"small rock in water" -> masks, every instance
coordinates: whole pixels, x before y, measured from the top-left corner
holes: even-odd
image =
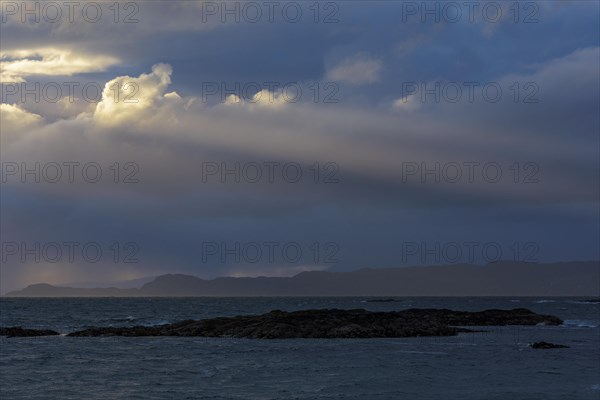
[[[569,348],[569,346],[557,344],[550,343],[541,341],[542,342],[536,342],[532,344],[530,344],[530,347],[534,349],[546,349],[565,348]]]
[[[598,299],[588,299],[582,300],[582,302],[587,303],[595,304],[600,303],[600,298],[596,298]]]
[[[0,336],[15,337],[26,337],[49,336],[55,336],[60,334],[56,331],[50,330],[25,329],[19,327],[0,327]]]

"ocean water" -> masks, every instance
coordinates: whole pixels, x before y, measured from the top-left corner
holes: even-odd
[[[399,298],[397,302],[373,303],[364,298],[184,298],[14,299],[0,299],[0,325],[52,329],[65,333],[91,326],[123,326],[160,324],[182,320],[261,313],[277,309],[292,311],[313,308],[361,308],[384,311],[412,308],[445,308],[474,311],[492,308],[508,309],[522,307],[541,313],[556,315],[566,321],[563,326],[507,327],[485,327],[486,332],[439,338],[300,340],[270,340],[191,338],[69,338],[64,336],[33,338],[0,338],[0,399],[78,399],[215,399],[265,400],[270,399],[349,399],[372,400],[452,399],[469,400],[600,399],[600,305],[582,302],[577,298]],[[569,349],[533,350],[527,344],[540,340],[568,345]]]

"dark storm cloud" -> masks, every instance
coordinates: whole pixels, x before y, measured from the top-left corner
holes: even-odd
[[[128,279],[167,272],[187,272],[207,277],[220,275],[295,272],[312,268],[346,269],[402,265],[402,243],[499,242],[506,258],[512,257],[515,240],[520,251],[531,251],[526,243],[535,243],[538,261],[598,258],[598,133],[599,81],[598,4],[594,2],[539,3],[539,22],[532,24],[505,22],[422,23],[417,15],[403,22],[402,7],[392,3],[340,2],[339,23],[316,24],[307,19],[299,23],[198,23],[197,3],[168,3],[140,9],[139,23],[127,26],[105,22],[94,25],[27,26],[17,23],[2,24],[2,51],[29,49],[69,49],[72,54],[91,54],[118,59],[116,64],[68,76],[23,74],[26,83],[55,81],[112,82],[116,77],[139,84],[139,107],[113,103],[105,96],[101,104],[72,105],[27,102],[2,108],[2,162],[95,162],[103,168],[103,179],[93,184],[78,176],[75,182],[20,183],[18,173],[2,183],[2,240],[15,242],[88,241],[108,246],[133,242],[139,246],[137,263],[112,262],[34,263],[11,258],[2,268],[2,292],[30,283]],[[206,82],[224,83],[229,87],[250,82],[301,82],[305,90],[314,80],[339,84],[338,103],[313,102],[308,95],[296,103],[243,101],[238,104],[218,104],[220,99],[202,102]],[[274,242],[296,242],[303,246],[336,244],[335,262],[309,259],[248,262],[214,258],[203,261],[202,243]],[[219,173],[202,178],[203,167],[236,163],[293,162],[303,167],[304,179],[292,184],[278,175],[274,182],[221,181]],[[483,99],[433,102],[407,92],[407,83],[432,85],[469,82],[498,84],[504,92],[497,103]],[[420,172],[437,166],[462,165],[462,178],[457,182]],[[510,87],[536,83],[535,103],[515,101]],[[478,168],[487,163],[495,163],[504,173],[497,183]],[[126,162],[136,163],[138,183],[123,183]],[[473,182],[468,181],[465,163],[478,162]],[[119,183],[114,183],[111,166],[119,161]],[[333,162],[335,182],[322,182]],[[319,162],[319,180],[313,183],[314,163]],[[407,262],[421,264],[419,256]]]

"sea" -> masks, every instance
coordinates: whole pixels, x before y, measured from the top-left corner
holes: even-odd
[[[37,399],[75,400],[166,399],[256,400],[327,399],[390,400],[432,399],[449,400],[600,400],[600,304],[584,302],[582,298],[395,298],[391,301],[376,302],[364,297],[279,298],[0,298],[0,326],[54,329],[64,334],[93,326],[125,326],[165,324],[182,320],[266,313],[272,310],[296,310],[326,308],[390,311],[412,308],[442,308],[471,311],[520,308],[557,316],[564,320],[563,326],[536,326],[484,327],[485,332],[464,333],[451,337],[362,339],[308,339],[274,340],[223,338],[140,337],[71,338],[64,336],[29,338],[0,338],[0,400]],[[564,349],[534,350],[527,345],[538,340],[571,346]]]

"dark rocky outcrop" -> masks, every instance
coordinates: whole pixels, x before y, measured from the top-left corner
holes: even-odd
[[[535,349],[548,349],[565,348],[569,348],[569,346],[557,344],[550,343],[542,341],[540,342],[536,342],[532,344],[528,345],[532,348]]]
[[[196,321],[188,320],[176,323],[150,327],[139,326],[133,327],[95,327],[68,334],[72,337],[119,336],[187,336],[253,338],[268,339],[305,338],[371,338],[394,337],[444,336],[452,336],[462,332],[473,332],[460,326],[536,325],[540,324],[559,325],[563,322],[557,317],[536,314],[526,309],[502,310],[489,310],[478,312],[467,312],[431,309],[412,309],[394,312],[372,312],[360,309],[352,310],[323,309],[291,312],[275,311],[266,314],[255,316],[222,317]]]
[[[25,329],[19,327],[0,327],[0,336],[15,337],[29,337],[48,336],[52,336],[59,335],[57,331],[49,330]]]
[[[600,304],[600,298],[596,298],[598,299],[587,299],[581,300],[581,302],[595,304]]]

